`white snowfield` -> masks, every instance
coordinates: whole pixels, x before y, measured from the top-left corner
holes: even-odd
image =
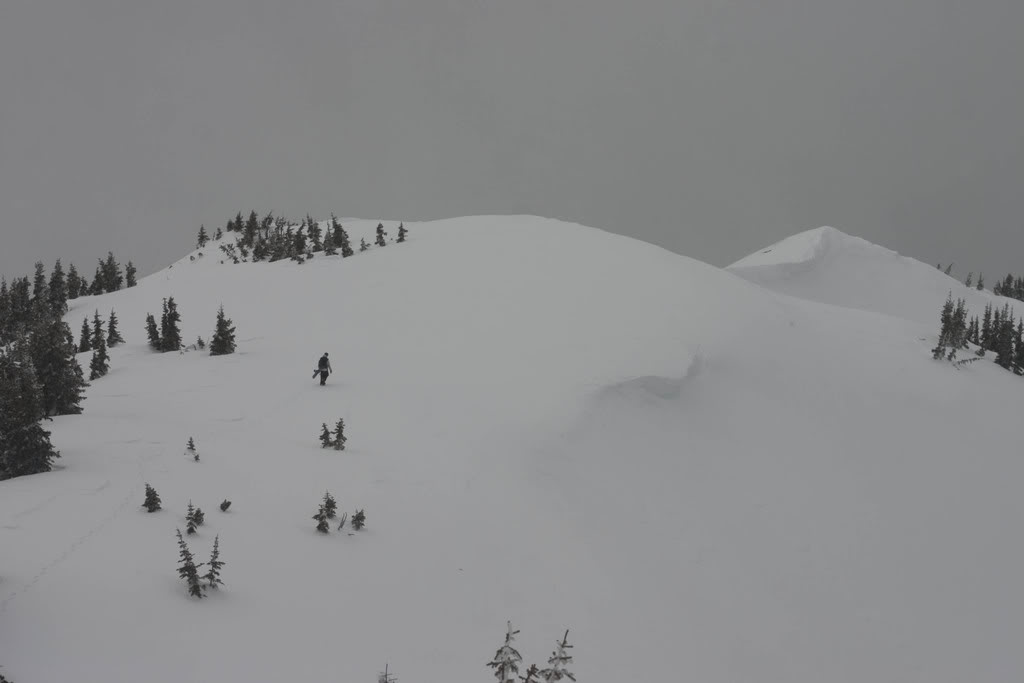
[[[667,681],[703,683],[1003,683],[1024,678],[1024,507],[1020,420],[1024,381],[984,360],[960,369],[931,359],[941,303],[957,283],[927,266],[830,229],[809,232],[723,270],[624,237],[534,217],[470,217],[407,225],[410,240],[345,258],[319,255],[309,263],[222,263],[214,244],[118,293],[75,300],[67,319],[77,334],[84,316],[116,309],[127,344],[112,350],[111,373],[90,386],[82,415],[57,418],[49,425],[62,456],[55,472],[0,482],[0,672],[16,683],[373,681],[386,663],[401,683],[465,683],[494,680],[485,664],[503,642],[507,619],[522,631],[516,643],[525,661],[543,664],[567,628],[580,683]],[[237,354],[152,353],[145,344],[144,319],[170,294],[178,303],[184,340],[209,339],[220,303],[237,328]],[[189,500],[206,511],[206,523],[188,544],[202,562],[219,533],[225,587],[201,600],[189,598],[176,574],[176,540]],[[347,513],[366,508],[367,529],[319,534],[312,518],[326,489]],[[345,418],[348,445],[343,453],[319,448],[320,425]],[[323,388],[310,375],[324,350],[336,370]],[[158,490],[165,509],[149,515],[141,506],[146,481]],[[371,238],[376,221],[342,221],[354,239]],[[190,435],[201,453],[198,464],[183,454]]]

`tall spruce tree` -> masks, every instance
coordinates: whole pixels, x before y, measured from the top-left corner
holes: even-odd
[[[397,242],[401,243],[406,241],[406,237],[408,230],[404,228],[404,222],[399,225],[398,231],[398,235]]]
[[[129,260],[125,267],[125,281],[126,287],[130,288],[137,285],[137,270],[133,263]]]
[[[92,332],[89,325],[88,319],[87,317],[83,319],[80,340],[78,347],[78,353],[86,352],[92,349],[91,341],[92,337]]]
[[[197,240],[196,244],[197,248],[203,248],[208,243],[209,237],[206,232],[204,225],[201,225],[197,236]]]
[[[66,279],[67,297],[69,300],[79,298],[81,287],[81,281],[76,268],[73,263],[69,265]]]
[[[44,266],[42,262],[36,262],[34,267],[35,271],[33,279],[32,294],[32,301],[36,304],[49,304],[47,279]]]
[[[235,339],[235,329],[230,319],[226,318],[223,307],[221,304],[217,314],[215,331],[210,342],[210,355],[224,355],[234,353],[236,348]]]
[[[386,246],[386,237],[387,235],[385,231],[382,223],[379,223],[376,229],[376,237],[375,242],[377,246]]]
[[[112,347],[125,342],[118,329],[118,323],[115,311],[112,309],[108,322],[107,343],[108,347]]]
[[[160,340],[161,350],[165,352],[172,351],[178,351],[181,347],[181,334],[178,325],[180,321],[180,315],[173,297],[169,297],[163,301],[163,313],[161,321]]]
[[[92,326],[92,334],[91,345],[93,349],[97,348],[101,341],[105,341],[106,334],[103,321],[96,308],[94,315]]]
[[[0,479],[4,479],[50,471],[53,459],[60,456],[49,441],[50,433],[42,427],[41,422],[44,418],[41,391],[30,354],[23,341],[19,341],[6,350],[0,350]]]
[[[60,259],[57,259],[51,274],[48,287],[50,308],[53,314],[60,316],[64,314],[67,310],[68,290],[67,283],[63,268]]]
[[[90,364],[90,380],[96,380],[106,375],[109,370],[109,356],[107,352],[105,337],[101,334],[97,342],[94,346],[93,353]]]
[[[77,348],[72,337],[70,328],[57,315],[39,319],[34,325],[28,343],[41,392],[41,403],[44,416],[75,414],[82,413],[81,403],[86,385],[81,368],[76,359]]]
[[[161,350],[161,340],[159,330],[155,318],[152,313],[147,313],[146,322],[146,329],[148,341],[151,348],[158,351]]]

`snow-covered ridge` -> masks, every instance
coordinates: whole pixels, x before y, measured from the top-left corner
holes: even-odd
[[[971,315],[980,315],[989,302],[1000,307],[1005,304],[1024,309],[1024,304],[972,288],[930,265],[830,227],[822,227],[794,235],[749,255],[727,267],[728,271],[773,291],[807,300],[896,316],[932,327],[936,325],[942,304],[949,295],[966,300]]]
[[[983,362],[959,371],[929,358],[931,324],[806,301],[758,286],[731,272],[602,231],[537,217],[475,217],[406,224],[410,240],[345,257],[318,255],[308,262],[222,264],[212,244],[123,291],[75,300],[67,318],[75,330],[84,315],[116,309],[127,344],[111,350],[111,373],[90,386],[82,414],[47,423],[62,457],[55,472],[0,483],[0,672],[15,682],[374,680],[386,663],[401,681],[467,682],[491,679],[487,666],[511,619],[525,663],[543,663],[567,628],[580,683],[675,679],[710,683],[999,682],[1024,667],[1017,636],[1024,635],[1024,550],[1015,542],[1024,510],[1019,490],[1024,463],[1015,451],[1022,380]],[[151,353],[142,322],[169,295],[178,303],[183,340],[209,336],[220,304],[237,327],[237,354]],[[206,512],[206,523],[188,544],[205,561],[218,534],[225,587],[203,600],[189,599],[176,575],[175,535],[190,500]],[[909,292],[933,282],[916,269],[881,266],[828,235],[833,263],[868,264]],[[312,517],[326,489],[339,501],[339,513],[366,509],[365,531],[319,534]],[[319,448],[318,433],[344,417],[348,442],[343,452]],[[314,363],[327,350],[336,372],[323,388],[310,378]],[[355,242],[372,238],[377,221],[341,220]],[[157,489],[165,509],[149,515],[141,508],[145,482]],[[183,452],[190,435],[202,456],[198,463]]]

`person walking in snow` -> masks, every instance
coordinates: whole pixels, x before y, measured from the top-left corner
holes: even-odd
[[[320,384],[321,386],[325,385],[328,375],[332,373],[333,371],[331,367],[327,351],[320,358],[318,362],[318,367],[314,375],[314,379],[318,373],[320,376]]]

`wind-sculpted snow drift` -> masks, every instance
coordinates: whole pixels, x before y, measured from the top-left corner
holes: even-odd
[[[91,384],[83,413],[49,423],[62,457],[55,472],[0,483],[0,665],[13,681],[365,681],[388,664],[401,681],[479,682],[511,619],[526,662],[543,662],[568,627],[580,683],[662,680],[720,683],[991,682],[1011,680],[1024,670],[1024,595],[1017,587],[1024,565],[1018,529],[1024,520],[1017,422],[1024,382],[984,362],[959,371],[929,358],[938,306],[901,318],[848,308],[878,293],[842,277],[826,291],[842,308],[775,293],[728,272],[636,241],[584,227],[530,217],[471,217],[410,225],[409,242],[304,263],[223,263],[215,244],[122,292],[72,301],[71,326],[95,310],[116,310],[128,344],[112,349],[111,374]],[[220,304],[236,325],[240,347],[235,355],[153,354],[146,346],[143,319],[171,294],[179,305],[183,339],[209,338]],[[202,600],[189,599],[176,575],[175,535],[190,500],[208,513],[189,546],[202,561],[219,534],[224,588]],[[328,489],[345,512],[366,508],[363,532],[319,534],[311,517]],[[924,273],[867,244],[856,256],[906,289],[936,289]],[[345,418],[346,450],[319,449],[319,426]],[[325,387],[310,379],[310,367],[328,350],[335,370]],[[164,510],[150,515],[141,508],[146,481],[159,490]],[[342,221],[355,241],[372,235],[376,222]],[[189,435],[203,454],[198,464],[183,453]],[[818,255],[813,276],[828,282],[829,269]]]

